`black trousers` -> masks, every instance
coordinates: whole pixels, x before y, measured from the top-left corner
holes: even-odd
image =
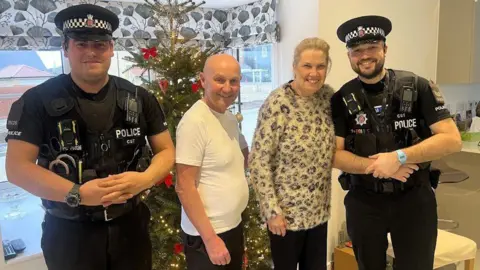
[[[326,258],[327,252],[327,234],[328,222],[307,230],[297,231],[292,231],[288,230],[285,236],[274,235],[269,230],[269,235],[271,248],[271,252],[275,270],[297,270],[297,264],[299,270],[327,270],[327,264]]]
[[[241,270],[242,268],[244,251],[244,243],[243,226],[241,222],[237,227],[223,233],[217,234],[224,242],[231,258],[231,262],[227,265],[214,265],[211,261],[206,250],[203,240],[200,236],[194,236],[183,233],[184,251],[186,258],[187,266],[187,270]]]
[[[388,247],[387,233],[390,233],[395,256],[394,270],[433,270],[434,253],[436,245],[437,229],[437,215],[435,194],[429,183],[423,183],[419,186],[413,187],[413,189],[396,194],[378,194],[368,190],[358,189],[349,191],[345,198],[347,230],[352,242],[359,270],[384,270],[386,266],[386,251]]]
[[[145,204],[141,203],[128,214],[107,222],[79,222],[62,219],[46,214],[45,219],[42,225],[43,233],[41,241],[41,245],[47,266],[49,270],[152,270],[152,251],[148,227],[149,229],[150,213],[148,208]]]

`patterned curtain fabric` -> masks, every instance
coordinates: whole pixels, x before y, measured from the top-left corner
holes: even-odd
[[[54,25],[54,16],[65,7],[81,3],[89,3],[103,6],[117,14],[120,20],[120,27],[112,34],[116,40],[117,50],[150,46],[158,43],[158,39],[167,38],[161,28],[155,26],[151,18],[152,12],[149,7],[143,4],[116,1],[76,0],[0,0],[0,50],[57,50],[61,48],[62,34]],[[226,48],[247,46],[266,43],[274,43],[279,41],[279,29],[276,19],[276,0],[260,0],[253,3],[225,10],[200,8],[191,12],[181,20],[182,26],[180,36],[203,45],[211,43]]]

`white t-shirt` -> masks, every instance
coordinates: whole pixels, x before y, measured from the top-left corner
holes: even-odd
[[[239,142],[241,150],[246,149],[244,148],[248,148],[248,144],[246,140],[244,135],[241,132],[239,135]]]
[[[199,100],[185,113],[178,126],[176,133],[176,163],[201,167],[196,184],[199,193],[208,217],[214,229],[217,234],[230,230],[238,226],[241,221],[241,214],[247,206],[249,193],[244,171],[244,160],[239,143],[239,128],[235,117],[227,110],[223,115],[210,109],[203,101]],[[181,228],[189,235],[199,235],[197,230],[190,221],[182,206]]]
[[[470,125],[469,133],[470,132],[474,133],[476,132],[480,132],[480,117],[476,116],[472,119],[471,127]]]

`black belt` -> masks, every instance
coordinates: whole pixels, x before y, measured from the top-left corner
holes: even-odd
[[[372,191],[376,193],[389,194],[393,194],[408,191],[414,188],[414,187],[422,185],[422,183],[427,183],[429,180],[428,176],[424,177],[422,174],[410,177],[407,182],[403,183],[395,179],[377,179],[372,176],[368,175],[369,176],[350,175],[350,182],[351,190],[358,189],[363,189]]]
[[[106,208],[98,207],[80,206],[76,208],[65,209],[59,208],[51,208],[46,210],[48,214],[60,218],[75,221],[91,221],[95,222],[102,221],[109,221],[115,219],[124,215],[130,212],[134,209],[139,205],[141,201],[140,196],[136,196],[122,204],[115,204],[111,205]]]

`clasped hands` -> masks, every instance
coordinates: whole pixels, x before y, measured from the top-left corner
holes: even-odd
[[[370,165],[366,168],[365,174],[373,174],[374,177],[382,179],[393,178],[402,182],[406,182],[407,180],[413,172],[418,170],[420,168],[414,164],[406,164],[402,165],[399,161],[395,152],[388,152],[386,153],[381,153],[368,157],[372,159],[376,160]]]
[[[80,187],[81,205],[94,206],[102,205],[106,207],[112,204],[120,204],[124,203],[129,199],[148,188],[149,178],[147,174],[133,171],[130,171],[119,174],[113,175],[103,178],[98,178],[87,182]]]

